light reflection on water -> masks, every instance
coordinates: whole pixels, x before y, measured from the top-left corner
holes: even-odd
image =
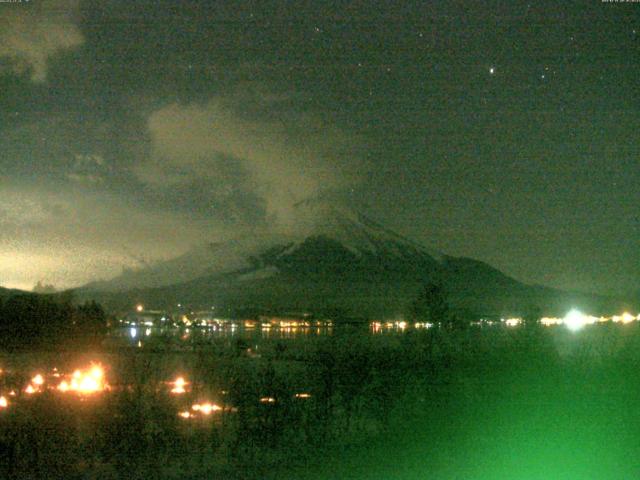
[[[151,340],[160,337],[186,343],[236,337],[249,340],[292,339],[319,336],[328,336],[347,330],[360,330],[366,334],[400,334],[414,330],[428,330],[439,325],[427,322],[410,322],[401,319],[397,320],[376,321],[336,325],[329,321],[281,320],[270,322],[263,322],[251,320],[239,321],[225,321],[220,323],[185,326],[154,326],[131,324],[113,329],[110,335],[114,338],[130,340],[130,343],[141,347],[144,340]],[[636,316],[626,313],[609,317],[596,317],[583,314],[573,309],[565,318],[555,318],[545,317],[540,320],[540,324],[546,328],[565,325],[572,332],[587,325],[610,323],[627,324],[640,320],[640,315]],[[522,327],[524,323],[522,318],[507,318],[496,320],[479,319],[468,323],[473,328],[499,327],[514,328]]]
[[[231,324],[219,327],[146,327],[143,333],[139,327],[119,327],[112,330],[110,336],[116,338],[129,340],[131,344],[137,344],[142,340],[162,337],[183,342],[212,340],[222,338],[265,339],[291,339],[315,336],[328,336],[334,333],[333,325],[309,326],[289,326],[285,327],[273,326],[253,326],[247,327],[241,324]]]

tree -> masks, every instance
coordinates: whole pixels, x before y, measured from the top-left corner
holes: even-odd
[[[439,322],[445,322],[449,316],[449,307],[445,296],[443,287],[440,284],[429,282],[423,288],[411,305],[409,314],[412,320],[422,322],[436,323]]]
[[[530,327],[535,326],[540,324],[540,320],[542,315],[542,311],[540,307],[536,305],[529,305],[526,309],[523,318],[523,322],[525,326]]]
[[[72,312],[72,320],[73,328],[71,332],[75,339],[81,342],[99,343],[106,332],[106,315],[102,306],[94,301],[90,301],[76,307]]]
[[[465,320],[459,316],[452,313],[447,300],[446,292],[441,284],[433,282],[429,282],[423,288],[417,297],[412,303],[409,310],[409,316],[412,321],[434,323],[439,323],[447,328],[460,328],[466,325]]]

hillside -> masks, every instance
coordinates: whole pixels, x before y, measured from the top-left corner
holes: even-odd
[[[618,303],[613,299],[586,294],[566,292],[519,282],[487,264],[476,260],[449,256],[423,246],[385,228],[362,214],[321,202],[306,202],[296,207],[296,228],[293,233],[249,236],[228,242],[207,244],[175,259],[138,271],[131,271],[109,281],[89,285],[76,292],[79,297],[96,299],[115,309],[127,309],[139,301],[158,308],[171,308],[179,303],[198,308],[215,307],[224,312],[337,312],[360,317],[390,317],[401,315],[425,283],[432,281],[443,284],[455,309],[470,316],[494,316],[523,315],[536,308],[548,314],[561,314],[575,306],[596,313],[617,308]]]

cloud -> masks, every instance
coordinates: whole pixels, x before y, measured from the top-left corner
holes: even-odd
[[[55,185],[19,185],[12,181],[11,185],[0,185],[0,260],[0,286],[32,287],[38,279],[62,287],[74,286],[93,280],[117,275],[125,267],[136,267],[142,263],[173,257],[209,239],[212,230],[224,234],[219,228],[164,210],[151,208],[104,192],[87,190],[82,187],[61,189]]]
[[[78,8],[79,0],[44,0],[31,3],[22,2],[2,5],[3,12],[0,18],[0,57],[9,58],[12,71],[19,74],[30,72],[31,80],[35,82],[45,82],[47,74],[47,63],[50,58],[61,51],[78,47],[84,43],[84,39],[80,30],[74,21]]]
[[[317,195],[321,192],[353,184],[359,177],[354,152],[357,142],[320,115],[301,112],[295,105],[296,99],[290,95],[278,95],[245,90],[240,93],[212,98],[205,103],[182,105],[174,103],[153,112],[148,119],[148,128],[152,144],[152,155],[134,167],[134,172],[143,183],[154,186],[187,184],[195,180],[208,182],[218,188],[237,189],[257,195],[264,203],[267,214],[282,224],[287,222],[293,205],[300,200]]]
[[[110,169],[101,155],[93,154],[74,154],[74,164],[70,172],[66,172],[66,177],[73,182],[81,184],[91,185],[103,183],[105,175]]]

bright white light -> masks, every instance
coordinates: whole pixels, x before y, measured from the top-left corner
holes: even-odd
[[[135,327],[131,327],[130,330],[130,334],[131,338],[136,338],[137,334],[137,329]]]
[[[623,324],[629,323],[635,320],[635,317],[629,313],[628,312],[624,312],[621,317],[621,320]]]
[[[564,323],[571,331],[576,331],[582,328],[587,322],[586,316],[576,309],[571,309],[564,318]]]
[[[515,327],[521,324],[521,319],[519,318],[510,318],[505,320],[505,324],[509,327]]]
[[[495,72],[495,67],[490,67],[489,69],[489,73],[493,75]]]
[[[559,325],[563,323],[563,320],[559,318],[551,317],[542,317],[540,321],[542,325],[546,326],[550,326]]]

